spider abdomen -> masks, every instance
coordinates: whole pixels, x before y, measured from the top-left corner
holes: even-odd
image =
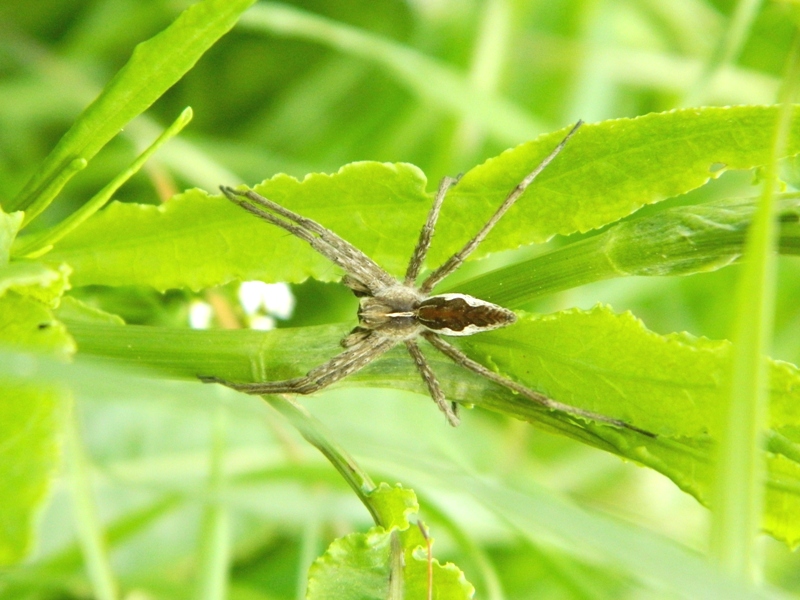
[[[516,317],[512,311],[491,303],[463,294],[452,293],[433,296],[421,301],[416,310],[416,316],[419,323],[426,328],[434,332],[446,335],[463,336],[504,327],[515,322]]]

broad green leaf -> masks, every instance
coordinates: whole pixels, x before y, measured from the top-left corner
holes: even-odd
[[[315,561],[309,570],[308,592],[306,597],[312,600],[347,600],[384,599],[389,597],[390,575],[395,576],[392,572],[392,534],[398,535],[399,548],[403,553],[402,583],[403,597],[410,600],[427,597],[428,585],[428,568],[427,543],[418,527],[409,523],[407,517],[416,512],[417,502],[412,491],[382,483],[374,492],[383,497],[381,502],[396,507],[391,509],[393,524],[386,528],[377,526],[364,533],[353,533],[333,541],[324,554]],[[442,565],[432,556],[430,562],[433,575],[433,597],[450,599],[471,598],[475,590],[457,567],[450,563]]]
[[[632,119],[616,119],[583,126],[562,152],[539,176],[507,217],[498,224],[479,250],[479,254],[547,241],[556,234],[565,235],[592,230],[617,221],[642,207],[696,189],[727,170],[749,169],[766,164],[771,155],[772,133],[780,107],[744,107],[688,109],[652,114]],[[468,239],[473,225],[466,224],[458,215],[468,214],[483,223],[513,187],[558,144],[567,131],[548,133],[504,153],[470,170],[453,190],[443,209],[437,234],[439,239]],[[800,152],[800,119],[796,119],[784,154],[791,156]]]
[[[39,301],[13,292],[8,292],[0,298],[0,345],[16,347],[50,353],[65,358],[71,355],[75,350],[75,345],[63,324],[56,320],[49,309]]]
[[[7,214],[0,209],[0,268],[4,266],[8,263],[10,254],[10,249],[24,218],[24,214],[20,211]]]
[[[57,387],[32,379],[27,381],[2,376],[0,380],[0,566],[16,563],[24,559],[32,547],[36,515],[47,493],[59,459],[59,436],[67,395]],[[26,262],[0,263],[0,347],[12,347],[34,350],[65,358],[74,353],[75,345],[64,326],[54,318],[49,307],[56,303],[67,286],[68,268],[50,268],[38,263]],[[24,370],[17,375],[26,375]],[[16,219],[17,226],[22,219]]]
[[[642,322],[630,313],[616,314],[608,307],[598,306],[589,311],[575,309],[537,318],[522,318],[515,326],[476,337],[466,337],[460,345],[471,355],[505,373],[513,373],[521,382],[565,403],[616,417],[664,437],[695,437],[710,433],[714,438],[720,433],[719,406],[725,397],[728,365],[731,347],[729,342],[697,338],[685,333],[662,336],[647,330]],[[800,372],[793,365],[775,361],[771,363],[772,377],[772,426],[800,425]]]
[[[777,113],[776,107],[737,107],[683,110],[585,125],[499,224],[473,257],[544,241],[555,235],[587,231],[621,219],[644,205],[693,190],[727,169],[749,169],[765,164],[769,153],[769,132]],[[226,200],[192,189],[162,207],[114,204],[58,244],[47,258],[72,265],[75,285],[147,284],[160,289],[183,287],[197,288],[239,279],[298,282],[310,277],[326,281],[338,279],[340,271],[304,244],[276,228],[228,204]],[[396,276],[402,273],[430,204],[424,176],[414,166],[364,162],[347,165],[334,175],[311,174],[301,182],[281,174],[255,187],[257,192],[336,231]],[[550,133],[506,152],[469,171],[449,195],[443,209],[428,263],[435,266],[459,248],[477,231],[510,190],[557,144],[565,132]],[[800,153],[800,122],[798,118],[786,154]]]
[[[306,597],[310,600],[382,600],[387,598],[389,589],[391,533],[375,526],[366,533],[353,533],[333,541],[323,555],[314,561],[310,569]]]
[[[61,175],[77,160],[88,161],[132,119],[143,112],[177,82],[218,39],[233,27],[240,14],[252,4],[255,0],[204,0],[188,8],[166,29],[149,40],[138,45],[127,63],[106,86],[98,98],[86,109],[60,141],[43,164],[9,206],[13,210],[35,207],[26,214],[27,222],[41,212],[58,193],[66,182]]]
[[[220,196],[209,197],[202,190],[190,190],[159,206],[115,203],[86,222],[84,226],[57,245],[46,258],[69,263],[74,268],[74,285],[98,284],[117,285],[141,283],[162,289],[185,286],[198,289],[233,279],[300,282],[310,277],[331,281],[341,278],[341,272],[300,240],[244,211]],[[311,174],[301,182],[289,176],[280,175],[254,188],[260,193],[353,239],[365,240],[360,248],[394,273],[401,274],[416,239],[398,237],[397,232],[415,231],[423,219],[428,200],[424,192],[425,178],[415,166],[366,162],[345,166],[335,175]],[[378,227],[387,213],[392,215],[391,227]],[[403,249],[396,252],[398,238]]]
[[[0,381],[0,565],[12,564],[24,558],[32,546],[36,514],[47,493],[59,456],[58,436],[64,416],[63,410],[67,396],[58,387],[39,381],[2,377]],[[75,345],[64,326],[54,318],[49,308],[34,297],[39,294],[54,297],[52,290],[61,288],[65,275],[34,263],[12,263],[0,269],[0,301],[0,347],[12,347],[34,350],[65,358],[74,353]],[[13,289],[33,290],[34,294],[22,295]],[[23,369],[18,375],[27,375]]]
[[[2,377],[0,381],[0,567],[20,562],[30,551],[32,546],[37,513],[48,492],[50,483],[55,473],[59,457],[59,445],[58,437],[64,416],[65,396],[51,385],[36,383],[26,383]]]

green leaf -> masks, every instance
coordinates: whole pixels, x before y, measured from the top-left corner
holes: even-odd
[[[0,566],[7,566],[22,561],[31,550],[38,509],[45,499],[57,466],[60,452],[58,437],[66,408],[65,396],[54,387],[37,383],[24,383],[3,377],[0,380]]]
[[[0,377],[0,566],[14,564],[24,559],[32,547],[37,513],[46,496],[59,459],[59,435],[68,396],[61,388],[32,378],[26,381],[22,377],[30,374],[23,368],[13,377]],[[54,318],[49,307],[55,305],[68,284],[67,277],[69,270],[66,266],[50,268],[38,263],[24,262],[0,263],[0,348],[14,347],[44,352],[63,359],[74,354],[75,344],[63,325]],[[15,213],[11,219],[0,217],[0,229],[11,221],[13,226],[5,229],[13,240],[14,228],[20,224],[22,213]]]
[[[74,353],[75,345],[63,324],[56,320],[49,309],[39,301],[13,292],[8,292],[0,298],[0,345],[10,346],[50,353],[65,358]]]
[[[380,522],[385,524],[386,528],[392,527],[404,530],[409,527],[408,516],[418,513],[419,507],[415,494],[412,490],[404,489],[399,483],[393,487],[383,481],[369,495],[373,508],[380,518]]]
[[[255,0],[204,0],[188,8],[166,29],[149,40],[138,45],[127,63],[106,86],[98,98],[84,111],[50,154],[44,163],[10,204],[11,209],[28,209],[25,221],[30,221],[50,203],[67,181],[59,177],[77,160],[88,161],[132,119],[143,112],[177,82],[218,39],[233,27],[240,14],[252,4]]]
[[[388,597],[390,568],[390,542],[391,534],[379,527],[374,527],[366,533],[354,533],[335,540],[321,557],[315,560],[310,569],[306,598],[310,600],[382,600]]]
[[[481,246],[479,254],[547,241],[556,234],[563,235],[592,230],[621,219],[642,207],[696,189],[727,170],[752,168],[766,164],[770,158],[773,127],[780,107],[744,106],[740,107],[688,109],[652,114],[632,119],[616,119],[583,126],[562,152],[531,185],[507,218],[501,221]],[[563,130],[547,134],[503,153],[470,170],[453,190],[444,206],[437,235],[441,239],[468,239],[474,229],[456,216],[468,214],[479,223],[484,223],[513,187],[558,144],[567,131]],[[800,118],[795,120],[784,155],[792,156],[800,152]],[[794,109],[795,115],[800,115],[799,106]]]
[[[709,433],[715,437],[720,433],[719,408],[726,392],[726,378],[731,347],[729,342],[697,338],[685,333],[662,336],[647,330],[642,322],[630,313],[616,314],[607,306],[598,306],[589,311],[574,309],[541,317],[522,317],[515,326],[462,340],[460,346],[477,359],[564,403],[618,418],[664,437],[696,437]],[[796,367],[783,362],[772,362],[772,426],[800,425],[800,373]],[[528,400],[518,397],[517,402],[527,404]]]
[[[414,599],[427,597],[428,585],[428,568],[427,543],[418,527],[409,523],[407,519],[409,512],[416,512],[417,501],[413,491],[382,483],[373,493],[383,497],[382,503],[400,508],[399,512],[393,509],[395,524],[387,528],[377,526],[364,533],[353,533],[333,541],[324,554],[313,563],[309,571],[307,599],[341,600],[384,599],[389,597],[390,579],[392,572],[392,535],[396,535],[404,556],[402,563],[402,580],[403,598]],[[432,557],[430,562],[433,575],[433,597],[450,599],[471,598],[475,589],[466,580],[462,572],[453,564],[442,565]]]
[[[36,514],[45,498],[59,458],[59,435],[67,397],[61,388],[33,379],[25,380],[0,376],[0,566],[18,562],[26,556],[32,546]],[[15,347],[49,353],[63,359],[75,353],[75,345],[64,326],[54,318],[47,304],[54,304],[66,286],[67,269],[51,269],[37,263],[15,262],[0,267],[0,347]],[[26,374],[23,368],[17,375]]]
[[[750,169],[764,164],[769,154],[769,128],[778,112],[775,106],[691,109],[585,125],[494,230],[473,257],[548,240],[551,236],[590,230],[621,219],[644,205],[693,190],[727,169]],[[148,284],[158,289],[185,287],[195,289],[238,279],[299,282],[310,276],[327,282],[339,278],[340,271],[302,242],[218,198],[193,189],[161,207],[113,204],[58,244],[47,258],[68,263],[74,268],[74,285]],[[259,193],[334,230],[395,275],[402,274],[430,204],[424,175],[412,165],[363,162],[347,165],[334,175],[309,174],[302,182],[281,174],[253,188]],[[547,134],[507,152],[469,171],[452,191],[444,205],[428,263],[438,265],[472,237],[507,194],[563,137],[564,131]],[[786,153],[800,152],[800,122],[797,118]]]
[[[83,227],[57,244],[47,259],[70,263],[74,270],[74,285],[103,284],[109,285],[146,284],[161,290],[176,287],[202,288],[233,279],[300,282],[311,276],[324,281],[339,280],[342,272],[300,240],[289,236],[282,230],[254,217],[220,196],[209,196],[201,190],[190,190],[159,206],[115,203],[86,222]],[[401,238],[402,251],[397,251],[397,231],[415,231],[424,218],[428,200],[424,192],[425,178],[415,166],[366,162],[347,165],[334,175],[311,174],[301,182],[287,175],[279,175],[254,188],[260,193],[322,223],[348,238],[364,240],[360,248],[392,272],[400,275],[413,248],[415,237]],[[392,214],[392,227],[382,229],[374,224],[384,222],[386,213]]]

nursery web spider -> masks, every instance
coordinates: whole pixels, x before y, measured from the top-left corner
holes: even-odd
[[[438,381],[416,343],[419,336],[457,364],[515,392],[546,408],[647,434],[643,431],[623,421],[564,404],[526,387],[483,366],[443,339],[440,335],[463,336],[504,327],[515,322],[515,314],[508,309],[467,295],[456,293],[429,295],[434,286],[457,269],[485,238],[495,225],[535,179],[559,153],[583,122],[579,121],[549,155],[511,191],[497,210],[473,238],[417,286],[416,282],[430,245],[441,206],[449,189],[458,182],[456,178],[445,177],[441,182],[411,258],[403,282],[398,281],[357,248],[317,222],[301,216],[250,190],[241,191],[225,186],[220,188],[227,198],[244,209],[303,240],[346,272],[342,282],[359,297],[358,324],[341,342],[345,350],[327,362],[311,370],[304,376],[286,380],[260,383],[236,383],[213,377],[202,377],[202,381],[220,383],[237,390],[256,395],[285,393],[308,394],[318,391],[360,370],[399,343],[405,345],[435,402],[452,426],[459,424],[457,403],[447,401]]]

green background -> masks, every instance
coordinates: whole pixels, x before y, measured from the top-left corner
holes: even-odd
[[[440,177],[468,171],[507,149],[582,119],[591,123],[698,105],[775,104],[800,13],[791,1],[758,4],[736,50],[712,81],[702,70],[719,58],[718,45],[731,31],[736,2],[692,0],[365,1],[261,3],[204,55],[188,73],[91,160],[26,232],[44,230],[70,214],[129,164],[188,105],[194,121],[113,196],[117,200],[153,207],[114,206],[55,248],[50,258],[74,265],[72,297],[136,324],[186,330],[191,302],[220,303],[242,321],[233,276],[291,281],[298,308],[279,328],[331,325],[267,343],[254,333],[252,363],[234,365],[220,336],[216,368],[252,373],[265,347],[306,367],[337,350],[336,341],[355,321],[355,299],[335,282],[341,273],[274,232],[266,233],[194,190],[172,205],[163,200],[195,186],[214,195],[218,184],[255,184],[279,174],[335,173],[352,161],[406,162],[417,166],[389,169],[367,164],[345,173],[357,217],[343,204],[310,200],[309,215],[341,231],[391,271],[399,274],[425,213],[424,196]],[[8,353],[0,357],[0,380],[26,373],[41,386],[5,385],[0,423],[26,425],[1,440],[0,493],[19,500],[2,521],[0,563],[13,563],[30,550],[27,564],[0,569],[0,598],[85,598],[98,593],[98,577],[85,569],[91,552],[75,529],[96,518],[102,525],[114,576],[122,590],[155,598],[223,597],[210,565],[224,565],[229,597],[258,600],[302,597],[309,565],[335,539],[372,526],[369,514],[323,458],[261,401],[192,383],[177,357],[161,357],[180,382],[87,360],[68,373],[59,360]],[[592,447],[482,408],[465,412],[464,425],[452,431],[420,390],[409,361],[396,353],[357,383],[301,400],[375,479],[414,488],[439,561],[454,561],[483,598],[626,598],[661,590],[693,597],[727,588],[693,560],[708,549],[708,511],[664,476]],[[524,213],[487,241],[488,259],[468,264],[446,286],[565,247],[568,232],[571,242],[649,202],[670,198],[637,214],[656,217],[669,209],[758,194],[756,166],[765,147],[743,143],[764,129],[682,119],[657,121],[641,145],[631,173],[619,170],[636,144],[612,122],[593,128],[564,168],[582,206],[549,205],[554,214]],[[0,201],[6,209],[82,111],[127,61],[136,45],[165,29],[188,3],[123,0],[0,2]],[[644,354],[669,373],[715,372],[693,355],[674,367],[659,357],[660,345],[674,344],[709,361],[722,349],[714,341],[644,335],[635,349],[625,335],[643,331],[633,317],[611,318],[629,310],[657,335],[684,332],[718,341],[731,338],[737,266],[690,276],[620,277],[538,296],[532,290],[508,305],[537,315],[578,308],[628,329],[609,345]],[[20,286],[2,297],[4,336],[59,357],[107,345],[114,328],[80,328],[86,307],[63,302],[55,316],[73,325],[65,329]],[[121,232],[152,232],[152,215],[169,211],[178,223],[214,229],[233,219],[247,255],[233,253],[224,269],[154,234],[145,253],[127,251]],[[794,256],[780,258],[772,358],[800,364],[800,264]],[[799,558],[783,543],[764,536],[764,576],[770,587],[800,594]],[[550,333],[547,319],[519,324],[536,343],[552,339],[572,357],[581,352],[584,313],[567,313],[561,328]],[[677,137],[702,159],[734,147],[723,170],[693,173],[690,151],[651,151],[652,138],[680,127],[698,127]],[[768,524],[796,544],[796,473],[778,456],[769,468],[786,496],[786,522]],[[474,227],[460,215],[467,191],[443,214],[438,261]],[[663,455],[638,458],[642,463],[678,465],[672,479],[702,498],[702,467]],[[57,296],[63,273],[34,270],[13,276]],[[677,408],[670,434],[692,436],[710,422]],[[502,366],[509,343],[500,331],[473,352]],[[97,512],[83,521],[73,506],[81,480],[92,493]],[[382,190],[407,209],[391,220],[381,217],[388,204],[359,205]],[[662,416],[646,404],[625,408],[649,427],[658,428]],[[12,329],[17,322],[50,323],[30,339]],[[634,458],[623,442],[604,438],[589,443]],[[796,159],[789,158],[781,171],[790,191],[798,181]],[[598,214],[591,196],[621,198],[608,214]],[[141,363],[159,366],[158,347],[143,346]],[[645,194],[629,206],[631,192],[617,187],[617,176]],[[280,178],[265,185],[276,194],[295,184]],[[789,401],[779,423],[797,427]],[[499,193],[520,178],[509,174],[496,184]],[[109,279],[101,267],[112,259],[119,279]],[[13,447],[25,434],[35,440],[18,453]],[[203,262],[184,271],[181,255]],[[58,386],[61,375],[76,384],[68,392]],[[469,185],[491,188],[477,172]],[[78,434],[67,415],[74,401]],[[411,391],[386,390],[386,380]],[[718,125],[731,139],[712,136]],[[212,324],[225,325],[224,309]],[[437,363],[456,382],[460,376]]]

